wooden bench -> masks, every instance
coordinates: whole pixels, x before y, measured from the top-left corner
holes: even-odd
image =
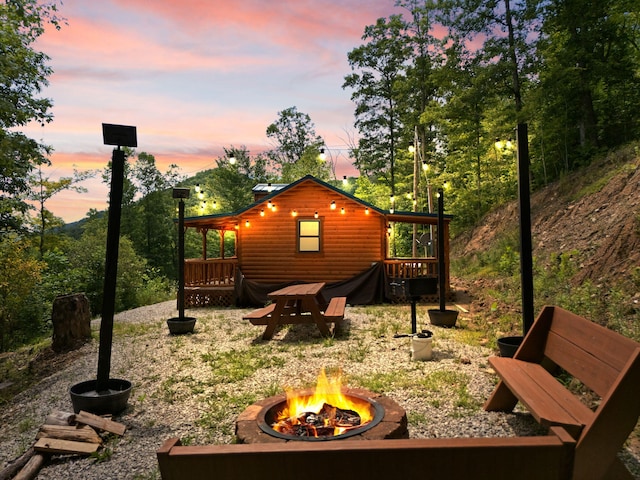
[[[344,317],[347,297],[333,297],[330,301],[323,315],[326,322],[340,322]]]
[[[561,425],[577,440],[575,456],[574,479],[632,478],[616,456],[637,423],[640,412],[640,344],[632,340],[559,307],[547,306],[540,313],[513,358],[492,357],[488,360],[501,379],[483,408],[489,411],[512,411],[519,400],[542,426],[548,426]],[[574,377],[600,397],[599,405],[592,411],[554,377],[558,367]]]
[[[550,436],[528,437],[428,439],[348,440],[331,441],[185,446],[176,438],[168,439],[157,452],[161,478],[165,480],[190,479],[245,480],[250,479],[273,480],[354,480],[364,478],[374,480],[425,478],[441,478],[487,480],[540,480],[571,479],[575,441],[562,427],[553,427]]]
[[[277,304],[273,303],[261,308],[253,311],[243,316],[243,319],[248,319],[252,325],[267,325],[268,319],[274,311],[276,305]]]

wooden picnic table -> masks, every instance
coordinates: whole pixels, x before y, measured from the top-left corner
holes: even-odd
[[[324,313],[321,311],[325,309],[325,302],[320,290],[325,286],[324,282],[313,283],[298,284],[285,287],[267,294],[273,303],[244,316],[243,318],[248,319],[255,325],[266,325],[262,338],[266,340],[271,339],[278,325],[291,324],[315,323],[320,331],[325,336],[330,336],[331,334],[328,324],[341,321],[343,319],[346,297],[337,297],[332,299]]]

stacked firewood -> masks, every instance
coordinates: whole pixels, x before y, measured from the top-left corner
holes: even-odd
[[[36,436],[36,441],[24,454],[11,463],[0,472],[0,480],[29,480],[35,478],[42,467],[53,455],[90,455],[98,452],[103,443],[102,435],[113,434],[122,437],[126,429],[126,425],[113,421],[106,417],[99,416],[83,411],[77,414],[55,411],[48,415]]]

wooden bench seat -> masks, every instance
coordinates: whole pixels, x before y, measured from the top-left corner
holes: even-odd
[[[380,480],[431,478],[490,480],[548,480],[571,479],[575,440],[560,427],[552,427],[551,435],[534,437],[408,439],[387,439],[383,440],[302,442],[183,446],[177,438],[167,439],[156,453],[162,480],[190,479],[243,480],[250,479],[273,480],[355,480],[359,479]]]
[[[273,303],[261,308],[253,311],[244,315],[243,319],[247,320],[248,319],[252,325],[267,325],[268,319],[273,312],[277,304]]]
[[[325,311],[323,316],[327,322],[335,322],[340,321],[344,318],[346,303],[346,297],[333,297],[330,302]]]
[[[616,456],[637,423],[640,412],[640,344],[630,339],[559,307],[545,306],[535,321],[513,358],[492,357],[488,360],[501,379],[483,408],[490,411],[511,411],[519,401],[529,410],[534,418],[543,426],[561,425],[577,440],[574,471],[574,479],[632,478]],[[592,411],[554,377],[558,370],[563,370],[578,380],[601,398],[598,406]]]

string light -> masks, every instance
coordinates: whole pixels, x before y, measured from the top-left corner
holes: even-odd
[[[341,214],[345,215],[343,214],[345,214],[345,209],[343,206],[341,209]]]
[[[250,221],[247,219],[245,223],[245,227],[248,227],[246,228],[250,227]]]
[[[365,207],[365,215],[369,215],[369,208],[367,207]]]
[[[348,184],[348,180],[346,174],[345,176],[344,174],[343,179],[342,181],[343,185],[347,185]]]
[[[296,210],[294,210],[296,209],[292,210],[291,215],[294,217],[296,217],[298,214]]]
[[[233,165],[236,163],[236,159],[234,155],[231,155],[229,158],[229,162],[232,166]]]
[[[317,220],[318,216],[318,211],[315,211],[314,215],[314,219],[315,217]]]
[[[332,201],[330,207],[333,211],[334,210],[336,209],[336,205],[335,201]]]
[[[264,217],[265,215],[264,209],[261,209],[260,214],[261,217]]]
[[[325,161],[326,159],[325,149],[321,147],[319,155],[320,160]]]

